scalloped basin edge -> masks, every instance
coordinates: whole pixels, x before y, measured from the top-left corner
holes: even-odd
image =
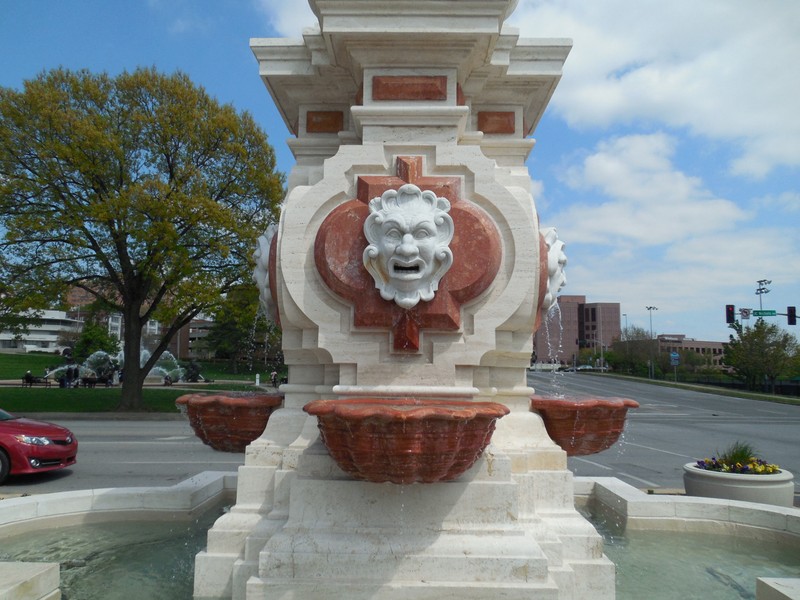
[[[623,430],[628,409],[639,407],[639,403],[631,399],[623,398],[600,398],[592,397],[584,399],[554,398],[531,396],[531,409],[542,417],[548,434],[569,456],[580,456],[594,454],[610,448],[617,442]]]
[[[496,421],[510,411],[504,404],[466,400],[449,400],[406,398],[347,398],[334,400],[319,400],[310,402],[302,408],[309,414],[317,417],[321,438],[333,459],[341,469],[355,479],[377,483],[389,482],[397,484],[430,483],[454,480],[468,470],[478,459],[491,440]]]

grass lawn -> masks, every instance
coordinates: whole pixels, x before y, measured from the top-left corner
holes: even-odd
[[[65,364],[64,358],[56,354],[36,353],[0,353],[0,380],[20,380],[26,371],[30,370],[33,375],[39,377],[43,376],[46,368],[56,368]],[[261,363],[253,364],[251,370],[249,365],[240,363],[236,369],[232,368],[230,361],[198,361],[200,371],[204,378],[214,380],[229,380],[247,382],[254,382],[257,372],[261,377],[261,381],[267,383],[269,379],[270,369]],[[181,365],[185,367],[189,362],[181,360]],[[285,369],[281,376],[286,377]]]
[[[44,376],[45,368],[54,368],[64,364],[64,358],[55,354],[31,353],[0,353],[0,380],[21,380],[26,371],[30,370],[33,375],[37,377]]]
[[[112,412],[117,410],[121,392],[119,388],[97,388],[91,389],[83,388],[65,389],[56,387],[46,388],[37,387],[31,388],[5,386],[0,388],[0,408],[15,414],[24,414],[36,412]],[[177,412],[174,401],[178,396],[188,393],[186,389],[170,388],[144,388],[143,393],[143,412]]]
[[[21,414],[40,412],[116,412],[122,392],[119,387],[110,388],[100,387],[92,389],[82,388],[66,389],[55,386],[48,388],[41,387],[21,388],[21,378],[29,369],[33,375],[39,377],[44,375],[45,368],[57,368],[64,363],[63,358],[54,354],[32,353],[0,353],[0,380],[13,380],[20,385],[0,386],[0,408],[12,413]],[[255,373],[230,373],[226,361],[201,363],[201,374],[215,382],[194,387],[190,390],[178,387],[145,387],[142,392],[144,412],[176,412],[175,399],[181,395],[192,392],[243,391],[254,391]],[[268,383],[269,377],[267,373],[262,375],[262,383]]]

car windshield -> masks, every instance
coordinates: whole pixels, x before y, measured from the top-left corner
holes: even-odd
[[[1,409],[0,410],[0,421],[1,421],[11,420],[19,418]]]

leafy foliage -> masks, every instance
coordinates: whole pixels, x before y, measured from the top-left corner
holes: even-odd
[[[257,357],[278,370],[283,357],[280,353],[281,337],[280,330],[265,318],[260,318],[258,290],[254,284],[245,284],[231,290],[215,315],[214,323],[205,339],[207,346],[214,351],[215,357],[229,360],[231,371],[238,372],[240,364],[244,363],[250,366]]]
[[[68,287],[81,287],[123,317],[125,356],[139,356],[143,326],[152,318],[166,325],[147,365],[126,361],[122,408],[139,408],[143,378],[160,356],[175,333],[201,311],[213,311],[227,290],[249,278],[251,254],[257,237],[274,218],[282,192],[283,177],[275,172],[275,157],[265,135],[246,112],[239,114],[229,105],[221,105],[182,74],[163,75],[152,69],[141,69],[115,77],[57,69],[26,82],[23,91],[0,89],[0,227],[6,231],[0,247],[0,281],[7,282],[15,299],[58,298]]]
[[[72,354],[73,359],[78,363],[83,363],[89,356],[95,352],[100,351],[110,354],[117,354],[119,341],[116,336],[109,333],[107,328],[95,322],[86,322],[75,344]]]
[[[615,372],[630,374],[643,377],[648,376],[648,362],[652,356],[657,355],[657,342],[651,338],[650,333],[643,328],[635,326],[625,327],[622,333],[622,339],[614,340],[611,346],[611,351],[606,355],[606,360]]]
[[[753,327],[745,326],[738,322],[730,324],[736,335],[730,335],[730,339],[724,350],[724,363],[733,369],[735,376],[746,383],[747,389],[759,389],[763,382],[768,382],[773,389],[777,377],[791,371],[798,354],[798,343],[795,337],[774,324],[770,324],[759,318]]]

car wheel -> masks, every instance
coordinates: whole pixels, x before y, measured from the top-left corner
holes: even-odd
[[[0,485],[4,482],[10,471],[10,461],[4,450],[0,449]]]

